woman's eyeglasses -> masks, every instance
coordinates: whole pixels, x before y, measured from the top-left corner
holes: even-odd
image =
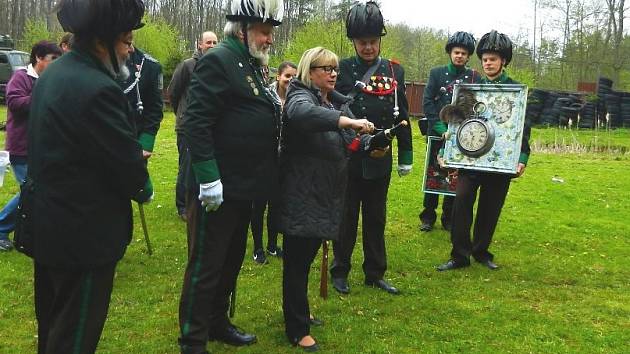
[[[334,71],[338,74],[339,70],[337,66],[332,66],[329,65],[325,66],[312,66],[309,68],[314,69],[321,68],[325,73],[330,74]]]

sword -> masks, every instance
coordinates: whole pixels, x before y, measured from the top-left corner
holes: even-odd
[[[139,213],[142,227],[147,248],[148,254],[152,256],[152,248],[150,242],[147,225],[146,222],[143,206],[141,203],[138,203]]]
[[[320,295],[323,299],[327,299],[328,293],[328,240],[323,240],[322,257],[322,262],[320,270]]]
[[[229,311],[229,317],[232,318],[234,317],[236,305],[236,287],[231,293]]]

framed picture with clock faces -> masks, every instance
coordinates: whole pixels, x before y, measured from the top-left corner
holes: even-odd
[[[481,171],[512,174],[516,173],[520,152],[524,128],[527,93],[527,85],[462,84],[455,86],[453,93],[453,100],[446,110],[442,117],[448,121],[448,133],[444,145],[444,155],[445,165],[449,168],[477,170]]]

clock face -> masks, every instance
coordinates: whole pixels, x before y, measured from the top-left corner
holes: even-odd
[[[463,122],[457,132],[457,143],[463,154],[470,156],[479,156],[485,154],[492,146],[494,142],[494,134],[490,126],[485,122],[480,119],[470,119],[464,122]]]

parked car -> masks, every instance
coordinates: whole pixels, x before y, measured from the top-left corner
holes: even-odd
[[[20,51],[14,49],[13,42],[8,35],[0,35],[0,101],[4,102],[6,85],[15,71],[27,67],[30,61],[30,56],[28,53]]]

